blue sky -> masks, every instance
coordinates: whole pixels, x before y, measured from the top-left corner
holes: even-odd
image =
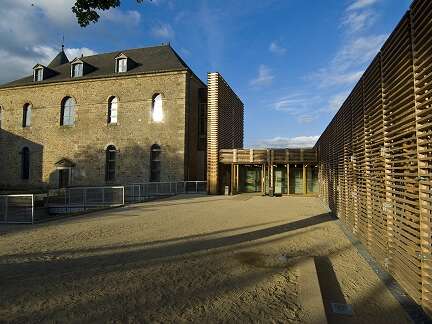
[[[199,77],[206,82],[207,72],[220,71],[245,104],[245,146],[293,146],[312,145],[325,128],[362,73],[409,6],[410,0],[313,0],[308,1],[292,0],[155,0],[137,4],[135,0],[123,0],[119,8],[102,13],[100,23],[81,29],[70,10],[74,0],[2,0],[0,15],[9,18],[0,22],[0,59],[3,63],[0,83],[12,80],[28,74],[35,63],[47,63],[58,52],[63,33],[69,59],[78,56],[160,44],[169,41]]]

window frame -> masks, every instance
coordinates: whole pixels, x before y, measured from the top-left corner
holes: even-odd
[[[128,59],[123,57],[116,59],[116,65],[117,73],[124,73],[128,71]],[[121,67],[125,69],[124,70],[122,69],[121,68]],[[124,61],[124,65],[123,63]]]
[[[165,118],[164,109],[164,98],[162,94],[163,93],[156,93],[152,96],[151,113],[151,121],[154,123],[163,123]],[[157,107],[156,108],[157,99],[160,100],[160,109],[159,107],[157,108],[161,110],[160,111],[158,118],[155,118],[155,114],[156,114],[155,110]]]
[[[74,126],[75,124],[75,112],[76,102],[74,98],[70,96],[68,96],[63,98],[61,105],[60,124],[60,126]],[[72,105],[66,105],[69,101],[70,99],[71,101]],[[65,123],[66,120],[68,120],[68,123]]]
[[[108,145],[105,151],[106,156],[105,157],[105,181],[108,182],[114,182],[116,178],[116,170],[117,154],[117,150],[115,146],[115,145],[110,144],[112,145]]]
[[[82,77],[84,74],[84,63],[80,62],[76,62],[76,63],[71,64],[71,77],[75,78]],[[80,73],[80,75],[78,75],[77,76],[75,68],[78,66],[82,67],[79,69]]]
[[[155,143],[151,146],[150,151],[150,169],[149,182],[160,182],[161,174],[161,163],[162,149],[160,145]]]
[[[44,68],[42,67],[38,67],[40,68],[35,68],[34,71],[34,82],[38,82],[43,81],[44,77]]]
[[[107,124],[110,125],[116,125],[118,122],[118,114],[119,98],[116,96],[111,96],[108,100],[108,109]],[[115,112],[114,114],[112,113]],[[114,122],[113,120],[114,118]]]
[[[22,122],[22,126],[23,128],[27,128],[31,127],[32,108],[32,104],[30,103],[25,103],[23,107]]]

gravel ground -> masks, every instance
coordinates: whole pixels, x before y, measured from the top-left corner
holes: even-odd
[[[55,322],[94,323],[210,323],[219,322],[302,323],[306,315],[298,298],[299,273],[296,265],[303,256],[314,256],[325,301],[345,302],[353,306],[354,316],[327,315],[331,323],[408,323],[407,315],[344,235],[337,222],[331,217],[318,199],[309,197],[289,197],[275,198],[247,195],[232,197],[215,196],[197,197],[179,197],[30,226],[0,226],[0,322],[27,323]]]

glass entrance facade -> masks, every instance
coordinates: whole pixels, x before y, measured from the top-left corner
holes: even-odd
[[[240,192],[248,193],[257,192],[261,192],[262,174],[262,166],[240,166],[239,174],[240,178],[239,186]]]
[[[289,174],[289,194],[304,194],[303,181],[303,166],[301,165],[290,165]]]

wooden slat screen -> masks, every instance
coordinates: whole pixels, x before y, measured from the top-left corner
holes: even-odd
[[[432,79],[432,1],[416,0],[390,36],[316,144],[318,152],[320,195],[338,217],[343,220],[381,265],[390,272],[411,297],[423,306],[427,313],[432,314],[432,262],[431,258],[432,190]]]

